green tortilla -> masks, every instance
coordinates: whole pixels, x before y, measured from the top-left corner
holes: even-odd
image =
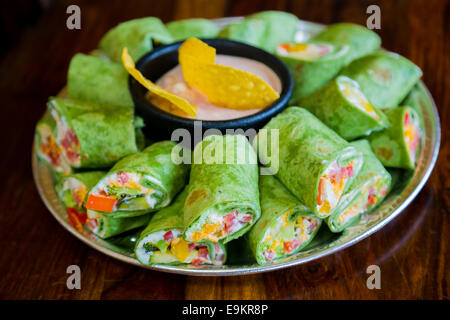
[[[421,133],[420,128],[420,122],[419,117],[415,110],[408,106],[396,107],[398,108],[389,109],[385,111],[390,123],[390,127],[380,132],[375,132],[366,138],[370,141],[373,150],[378,158],[386,167],[390,167],[408,169],[414,169],[416,156],[420,150],[420,146],[418,144],[415,152],[409,152],[405,138],[405,121],[406,113],[410,114],[410,119],[418,129],[417,142],[420,142]]]
[[[313,41],[305,43],[307,44],[322,45],[330,48],[332,50],[327,54],[311,59],[299,58],[294,55],[286,55],[279,51],[279,46],[277,49],[276,55],[284,62],[291,72],[294,80],[294,90],[290,102],[295,105],[297,100],[309,94],[324,85],[336,76],[344,65],[349,46],[334,45],[330,43]]]
[[[427,90],[424,85],[419,82],[414,86],[405,99],[401,104],[402,105],[409,106],[416,111],[419,117],[420,127],[423,133],[425,129],[424,118],[424,109],[428,108],[432,108],[431,102],[428,96]]]
[[[227,25],[224,29],[222,29],[218,35],[219,38],[224,38],[245,43],[256,47],[263,48],[263,43],[266,32],[268,25],[266,21],[255,19],[245,19],[240,22]]]
[[[102,214],[98,212],[91,210],[87,210],[87,214],[88,218],[86,228],[100,238],[105,239],[118,235],[131,230],[145,226],[149,221],[151,217],[151,214],[147,214],[134,217],[120,218],[109,217]]]
[[[391,185],[391,176],[378,159],[371,149],[369,142],[366,140],[359,140],[349,143],[356,149],[363,154],[364,163],[360,171],[355,180],[350,187],[349,191],[342,197],[335,212],[325,220],[330,230],[334,232],[340,232],[352,224],[359,219],[362,213],[369,211],[382,202],[390,189]]]
[[[263,11],[251,15],[246,18],[246,20],[259,20],[264,21],[267,25],[263,39],[261,44],[262,48],[269,52],[275,52],[277,46],[281,43],[290,42],[294,41],[295,37],[298,27],[299,19],[294,15],[286,12],[278,11]]]
[[[58,126],[57,137],[58,142],[64,147],[63,143],[66,138],[62,131],[62,122],[66,124],[71,132],[75,134],[80,146],[80,154],[79,161],[71,163],[73,167],[80,168],[107,168],[111,166],[120,159],[137,151],[134,122],[133,108],[124,108],[108,105],[103,105],[71,99],[53,98],[49,98],[48,107]]]
[[[376,33],[360,25],[349,23],[337,23],[329,26],[310,40],[317,41],[321,41],[333,43],[340,46],[346,45],[350,47],[350,49],[346,55],[345,64],[347,64],[354,60],[364,56],[373,52],[379,48],[381,44],[381,39]]]
[[[102,212],[103,215],[116,218],[137,216],[156,211],[169,205],[179,191],[185,186],[188,174],[189,166],[185,164],[177,164],[172,161],[171,157],[172,149],[176,144],[171,141],[163,141],[152,144],[141,152],[130,155],[117,162],[89,193],[91,195],[96,194],[101,191],[108,197],[114,197],[120,200],[112,212]],[[136,193],[128,188],[121,188],[115,187],[109,182],[114,177],[121,172],[132,174],[140,175],[140,179],[137,183],[141,186],[155,190],[151,197],[151,203],[137,189]],[[93,207],[87,204],[87,209],[93,209]]]
[[[184,207],[185,240],[189,242],[196,242],[202,240],[195,237],[196,232],[200,232],[204,226],[209,225],[208,221],[214,216],[224,220],[226,215],[236,211],[240,214],[251,214],[251,220],[243,224],[241,228],[218,238],[218,241],[228,242],[239,237],[249,230],[254,223],[259,219],[260,213],[258,183],[258,168],[256,156],[246,137],[242,135],[228,135],[222,136],[212,135],[207,137],[194,148],[194,161],[191,168],[189,191]],[[224,222],[222,221],[219,228],[225,228]]]
[[[70,98],[94,102],[96,103],[130,107],[134,106],[128,87],[128,74],[121,64],[106,61],[100,58],[83,54],[76,54],[71,60],[69,67],[67,82],[68,93]]]
[[[322,220],[318,218],[291,193],[278,179],[273,176],[267,175],[260,175],[259,185],[261,206],[261,217],[255,224],[245,237],[248,241],[253,254],[258,264],[262,265],[296,253],[307,246],[313,239],[320,227]],[[276,249],[282,249],[281,253],[271,249],[275,240],[281,242],[281,246]],[[273,235],[272,230],[277,231],[275,233],[276,239],[271,239],[265,242],[267,236]],[[289,245],[294,240],[298,241],[295,248],[290,249]],[[305,217],[309,218],[303,227],[303,223]],[[296,239],[295,232],[301,232]],[[304,238],[301,237],[303,232],[307,234]]]
[[[165,233],[171,230],[173,238],[181,238],[184,227],[183,219],[183,209],[186,198],[188,194],[188,190],[186,187],[177,197],[171,205],[155,213],[150,222],[140,235],[135,248],[135,254],[138,260],[144,264],[153,264],[157,263],[168,264],[174,264],[189,263],[195,260],[198,256],[198,249],[189,250],[189,257],[183,261],[178,260],[171,250],[171,242],[160,239],[162,241],[150,241],[149,236],[154,235],[156,238],[161,238],[161,233]],[[226,257],[226,252],[223,244],[219,242],[218,244],[222,250],[223,256],[216,257],[216,249],[214,243],[209,243],[201,245],[208,248],[209,264],[224,264]],[[159,237],[156,233],[160,233]],[[217,262],[216,258],[220,258]]]
[[[188,19],[170,22],[171,23],[166,24],[167,29],[170,33],[174,41],[178,41],[186,39],[191,37],[202,38],[213,38],[218,35],[219,31],[217,24],[210,20],[206,19],[196,18]]]
[[[167,44],[173,42],[173,38],[159,18],[153,17],[146,17],[127,21],[119,24],[107,32],[100,41],[99,48],[113,61],[120,62],[123,48],[127,47],[130,55],[135,62],[145,54],[153,49],[152,41],[153,41],[163,44]]]
[[[337,166],[340,170],[350,166],[344,184],[340,190],[341,194],[345,193],[362,166],[362,154],[308,111],[299,107],[289,107],[272,119],[258,134],[253,143],[258,152],[260,162],[268,166],[271,159],[275,155],[271,170],[294,195],[320,218],[324,218],[331,214],[335,208],[336,199],[331,203],[327,200],[329,207],[319,211],[318,205],[322,208],[322,202],[318,202],[319,194],[319,183],[328,169]]]
[[[398,106],[401,101],[405,98],[414,85],[419,80],[422,75],[422,71],[413,63],[407,59],[395,53],[382,51],[378,52],[354,61],[339,73],[345,75],[359,83],[362,91],[373,105],[381,109],[392,108]]]
[[[349,140],[368,135],[373,132],[382,130],[390,125],[384,113],[377,108],[371,105],[361,92],[358,83],[345,76],[339,76],[328,83],[328,84],[309,95],[299,100],[297,103],[311,112],[328,126],[339,134],[343,138]],[[357,92],[366,103],[360,103],[356,104],[345,95],[347,91],[342,85],[353,88],[354,92]],[[367,108],[372,111],[367,112]]]

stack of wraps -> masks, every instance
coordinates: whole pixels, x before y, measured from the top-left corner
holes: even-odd
[[[318,218],[291,193],[276,177],[268,175],[261,175],[259,184],[261,207],[261,217],[255,224],[246,236],[250,248],[258,264],[262,265],[296,253],[308,245],[315,236],[320,227],[322,220]]]
[[[87,169],[88,168],[107,168],[111,166],[120,159],[138,151],[136,140],[134,120],[134,110],[131,108],[124,108],[108,105],[103,105],[71,99],[49,98],[48,107],[52,116],[56,123],[56,137],[57,143],[61,146],[63,154],[71,167]]]
[[[347,192],[342,197],[335,212],[327,218],[326,222],[332,232],[340,232],[357,220],[363,212],[369,211],[380,203],[385,197],[390,189],[391,183],[391,177],[389,173],[383,166],[372,151],[370,145],[367,140],[360,140],[349,143],[355,148],[363,154],[364,163],[359,173]]]
[[[377,34],[361,26],[347,23],[348,24],[336,24],[330,26],[318,35],[305,43],[283,43],[278,46],[276,50],[277,55],[289,68],[293,76],[295,83],[293,94],[291,98],[291,104],[297,104],[299,99],[313,92],[324,85],[335,77],[343,67],[355,59],[377,50],[382,42]]]
[[[319,218],[326,218],[333,213],[341,197],[349,188],[361,168],[363,161],[362,154],[352,146],[305,109],[298,107],[290,107],[272,119],[258,134],[253,143],[258,152],[260,162],[267,165],[274,155],[278,154],[277,164],[272,164],[273,170],[279,169],[275,173],[281,182],[305,205]]]
[[[415,110],[408,106],[403,106],[386,110],[385,112],[390,122],[390,127],[383,131],[374,133],[367,137],[371,144],[373,150],[384,166],[397,168],[410,169],[414,169],[418,152],[420,151],[419,144],[420,144],[421,130],[419,116]]]
[[[405,97],[422,75],[422,71],[413,63],[407,59],[395,53],[383,51],[378,52],[354,61],[340,72],[340,74],[349,77],[358,83],[363,93],[373,106],[382,109],[392,108],[397,106]]]
[[[86,204],[87,209],[99,212],[105,216],[119,218],[138,216],[153,212],[169,205],[179,191],[185,186],[189,167],[188,165],[174,163],[171,158],[172,149],[176,144],[170,141],[161,141],[153,144],[142,151],[126,157],[117,162],[99,182],[90,190]]]
[[[171,205],[157,212],[152,218],[150,222],[142,232],[136,244],[135,251],[135,255],[140,262],[147,265],[156,264],[179,264],[183,263],[196,265],[207,264],[222,265],[226,259],[226,253],[224,245],[220,242],[215,242],[197,243],[187,242],[182,236],[184,228],[183,221],[183,208],[185,200],[189,192],[186,187],[177,197]]]
[[[239,135],[212,135],[207,137],[195,147],[194,151],[187,197],[184,206],[184,239],[188,242],[202,242],[206,241],[226,243],[241,236],[248,231],[251,227],[260,217],[260,212],[258,182],[258,168],[256,155],[246,137]]]

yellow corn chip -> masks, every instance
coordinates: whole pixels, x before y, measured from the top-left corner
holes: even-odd
[[[136,69],[134,62],[128,52],[127,48],[123,48],[122,55],[122,62],[125,68],[128,72],[131,75],[142,85],[152,93],[165,99],[169,101],[174,105],[190,116],[195,117],[196,115],[197,107],[192,105],[186,100],[160,87],[144,77],[141,72]]]
[[[182,66],[186,60],[185,59],[189,57],[194,59],[202,63],[209,63],[214,64],[215,62],[216,50],[202,41],[196,38],[189,38],[183,42],[179,49],[179,62]]]
[[[215,64],[215,49],[195,38],[190,38],[183,43],[179,49],[179,60],[185,81],[192,87],[196,88],[206,95],[211,103],[227,108],[244,110],[265,108],[279,98],[279,94],[267,83],[256,75],[232,67]]]
[[[208,46],[207,44],[196,38],[190,38],[183,42],[178,51],[179,54],[178,59],[179,63],[182,68],[183,76],[185,80],[190,86],[194,87],[188,80],[197,77],[196,64],[201,63],[214,64],[216,52],[215,48]]]

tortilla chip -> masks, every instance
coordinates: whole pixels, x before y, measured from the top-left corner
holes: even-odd
[[[152,93],[165,99],[171,102],[175,106],[190,116],[195,117],[196,115],[197,107],[192,105],[186,100],[160,87],[144,77],[141,72],[136,69],[135,65],[133,60],[129,54],[127,48],[123,48],[122,55],[122,62],[125,68],[128,72],[131,75],[142,85]]]
[[[183,43],[179,49],[179,60],[185,81],[191,86],[198,89],[207,96],[210,102],[222,107],[241,110],[252,109],[261,109],[266,107],[279,98],[279,94],[267,83],[256,75],[232,67],[215,64],[215,49],[195,38],[190,38]]]

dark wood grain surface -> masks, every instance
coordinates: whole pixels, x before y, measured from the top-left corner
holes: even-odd
[[[450,61],[450,1],[441,0],[349,1],[330,0],[288,1],[216,1],[210,0],[106,1],[58,1],[43,9],[40,16],[14,34],[17,38],[0,55],[1,130],[0,185],[0,299],[363,299],[428,299],[449,297],[450,195],[449,159]],[[63,229],[47,210],[37,192],[31,174],[31,148],[34,126],[44,111],[48,96],[55,95],[65,84],[66,72],[70,59],[76,52],[88,52],[95,48],[102,35],[120,21],[145,16],[158,16],[165,22],[180,18],[197,17],[215,18],[225,16],[246,15],[260,10],[275,9],[290,11],[302,19],[326,23],[346,21],[364,24],[367,18],[366,9],[369,4],[377,4],[381,7],[382,22],[380,33],[384,47],[408,57],[424,70],[423,79],[434,97],[440,113],[442,130],[442,144],[437,165],[426,186],[410,206],[396,219],[380,231],[357,244],[338,253],[304,265],[270,273],[238,277],[189,277],[150,271],[122,263],[91,249]],[[66,28],[66,7],[74,2],[82,8],[82,29],[71,31]],[[73,264],[79,265],[82,272],[82,290],[67,290],[66,285],[66,267]],[[369,290],[366,286],[366,268],[373,263],[381,267],[381,290]]]

